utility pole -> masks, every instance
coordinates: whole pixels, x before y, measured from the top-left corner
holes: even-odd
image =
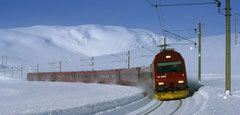
[[[39,64],[37,62],[37,73],[39,73]]]
[[[165,51],[167,46],[166,39],[166,33],[164,33],[164,49]]]
[[[203,24],[199,23],[198,24],[198,81],[200,84],[201,80],[201,40],[202,34],[201,25]]]
[[[94,57],[92,57],[91,60],[92,61],[91,66],[93,72],[94,70]]]
[[[127,53],[128,57],[128,70],[130,67],[130,51],[129,49]]]
[[[21,65],[21,78],[23,78],[23,65]]]
[[[4,66],[4,56],[2,56],[2,69]]]
[[[59,65],[60,72],[62,72],[62,60],[60,58]]]
[[[225,76],[226,77],[225,84],[225,94],[227,95],[231,95],[231,22],[230,24],[231,18],[231,14],[230,9],[231,11],[230,4],[230,0],[226,0],[226,15],[225,13],[226,19],[226,61]]]
[[[92,60],[91,65],[92,70],[91,73],[91,80],[93,77],[94,65],[94,57],[92,55],[91,62]]]
[[[9,57],[5,56],[6,60],[5,61],[5,65],[7,68],[7,64],[8,58]]]
[[[14,70],[13,65],[11,68],[12,79],[13,78],[13,74]]]
[[[235,46],[239,45],[238,44],[238,38],[237,25],[237,15],[239,14],[235,13]]]

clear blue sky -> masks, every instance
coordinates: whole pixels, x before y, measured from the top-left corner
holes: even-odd
[[[70,26],[78,25],[89,24],[112,25],[123,26],[131,28],[138,28],[147,29],[160,34],[160,29],[159,25],[154,8],[149,5],[145,0],[0,0],[0,28],[7,28],[22,27],[38,25],[72,25]],[[160,15],[161,19],[168,30],[178,30],[192,28],[196,27],[198,22],[201,22],[205,24],[204,29],[204,35],[210,35],[225,34],[225,17],[222,15],[217,13],[217,8],[215,4],[210,5],[190,6],[164,7],[160,8]],[[162,4],[175,3],[209,2],[215,0],[161,0]],[[232,9],[232,13],[240,13],[240,0],[231,0]],[[174,31],[186,37],[195,36],[194,31]],[[222,9],[226,8],[225,7],[225,0],[221,0],[222,2]]]

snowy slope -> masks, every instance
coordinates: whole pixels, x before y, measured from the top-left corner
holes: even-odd
[[[240,105],[239,103],[240,99],[240,95],[239,80],[240,82],[239,76],[232,76],[232,95],[229,96],[224,93],[225,88],[224,83],[225,85],[225,80],[224,75],[206,75],[202,76],[204,77],[202,84],[204,84],[205,85],[201,87],[198,92],[196,92],[193,96],[183,100],[183,104],[181,108],[178,110],[178,114],[185,115],[193,115],[191,114],[200,115],[235,115],[239,114],[240,110],[239,109]]]
[[[32,70],[38,63],[40,66],[40,71],[59,71],[55,68],[60,64],[57,64],[61,59],[64,66],[63,71],[71,71],[88,70],[92,68],[88,66],[78,66],[81,65],[89,65],[91,56],[99,56],[111,54],[124,52],[128,50],[132,50],[138,48],[142,46],[157,46],[161,41],[160,36],[150,31],[142,29],[132,29],[123,27],[115,26],[89,25],[82,25],[78,26],[38,26],[17,28],[7,29],[0,29],[0,42],[1,56],[8,56],[8,66],[18,66],[23,65],[26,73],[37,70]],[[104,69],[104,67],[99,67],[96,69]],[[86,60],[85,62],[78,60],[80,59]],[[104,61],[105,60],[100,60],[95,63]],[[49,63],[55,63],[54,65],[50,65]]]
[[[96,84],[94,83],[90,84],[78,83],[44,82],[31,82],[18,80],[8,79],[4,77],[0,77],[0,115],[15,115],[38,114],[84,114],[91,114],[102,111],[110,109],[136,101],[140,100],[144,97],[143,90],[133,87],[114,85],[110,85]]]
[[[1,43],[0,45],[2,49],[15,48],[19,48],[23,50],[27,50],[31,49],[30,52],[37,51],[42,51],[41,54],[44,50],[42,49],[50,47],[61,49],[60,48],[76,54],[82,54],[88,56],[97,56],[116,53],[136,48],[140,47],[142,45],[146,46],[159,44],[160,42],[159,36],[149,31],[141,29],[130,29],[122,27],[116,26],[87,25],[83,25],[79,26],[38,26],[28,27],[9,29],[1,29],[0,32]]]

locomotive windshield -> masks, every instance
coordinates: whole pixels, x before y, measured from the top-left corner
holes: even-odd
[[[182,65],[181,61],[175,61],[173,62],[162,62],[157,64],[157,71],[158,73],[162,73],[177,72],[181,72],[182,70]]]

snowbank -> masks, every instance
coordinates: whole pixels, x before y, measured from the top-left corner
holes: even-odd
[[[219,76],[209,75],[205,75],[204,77],[203,75],[203,80],[202,84],[204,84],[205,85],[201,87],[198,92],[197,92],[191,97],[184,99],[184,103],[182,107],[178,110],[178,114],[187,115],[193,115],[191,114],[200,115],[220,115],[225,114],[232,115],[236,114],[240,112],[240,87],[238,87],[240,79],[239,76],[233,76],[232,79],[232,95],[230,96],[225,95],[225,80],[224,75]]]
[[[9,80],[1,79],[0,82],[0,114],[5,115],[9,114],[13,115],[26,114],[91,114],[102,111],[110,109],[136,101],[144,97],[143,90],[133,87],[122,86],[114,85],[92,84],[76,83],[68,83],[46,82],[30,82]]]

